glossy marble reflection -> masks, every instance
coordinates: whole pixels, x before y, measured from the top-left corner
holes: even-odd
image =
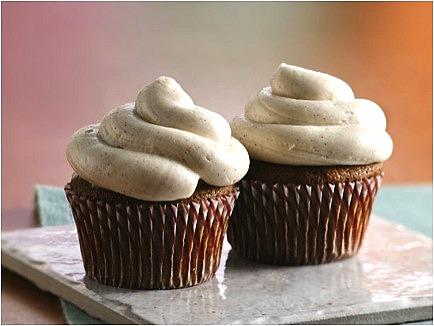
[[[82,265],[76,232],[73,226],[42,228],[7,233],[2,236],[2,250],[3,264],[12,269],[17,269],[15,262],[19,261],[29,267],[27,274],[40,271],[54,279],[52,284],[38,284],[42,287],[75,303],[92,315],[112,321],[98,307],[83,306],[80,296],[84,296],[112,310],[127,321],[138,323],[148,322],[161,324],[262,323],[292,323],[334,321],[350,322],[383,321],[396,322],[398,318],[429,318],[429,309],[432,305],[432,241],[395,224],[373,217],[362,248],[357,257],[325,265],[298,267],[271,266],[242,260],[231,250],[229,244],[225,242],[220,267],[215,277],[205,284],[180,290],[147,291],[122,289],[101,285],[85,277]],[[390,311],[403,311],[409,308],[403,316]],[[60,289],[59,282],[67,285],[68,290]],[[33,281],[37,283],[40,277],[34,276]]]

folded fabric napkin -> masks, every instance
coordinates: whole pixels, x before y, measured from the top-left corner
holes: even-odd
[[[392,221],[402,224],[409,228],[422,233],[428,236],[432,237],[432,185],[416,185],[414,186],[388,186],[382,187],[377,197],[374,207],[374,213]],[[41,226],[49,226],[69,224],[73,224],[73,217],[63,189],[59,187],[40,185],[36,185],[34,191],[34,203]],[[72,304],[61,299],[61,302],[66,321],[70,324],[106,324],[105,322],[93,318]]]
[[[50,226],[70,224],[74,223],[71,211],[63,189],[59,187],[40,185],[36,185],[34,189],[34,203],[41,226]],[[60,300],[66,321],[69,324],[75,325],[92,324],[106,324],[105,322],[91,317],[86,313],[72,304],[61,299]]]

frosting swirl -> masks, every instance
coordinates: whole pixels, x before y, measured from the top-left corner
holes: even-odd
[[[195,105],[193,101],[173,78],[161,77],[140,91],[135,102],[123,105],[108,113],[100,124],[91,125],[80,129],[74,133],[67,147],[67,158],[71,166],[80,177],[98,186],[135,198],[152,201],[170,201],[189,197],[195,191],[199,178],[211,185],[224,186],[234,184],[246,174],[249,166],[249,157],[247,151],[240,142],[231,136],[231,129],[226,120],[218,114]]]
[[[392,141],[386,130],[386,119],[382,110],[377,104],[369,100],[355,98],[352,90],[345,82],[337,78],[323,73],[285,64],[281,64],[271,79],[270,86],[265,88],[255,97],[249,101],[245,108],[244,117],[236,117],[231,123],[233,135],[243,143],[252,158],[266,162],[291,165],[358,165],[384,161],[391,156],[393,145]]]

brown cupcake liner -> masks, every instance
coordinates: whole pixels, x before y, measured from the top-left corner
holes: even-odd
[[[236,203],[228,228],[228,240],[232,247],[238,255],[244,258],[265,263],[283,265],[305,265],[326,263],[352,256],[357,253],[362,243],[365,231],[368,224],[375,196],[380,186],[382,174],[357,181],[307,185],[281,184],[241,180],[240,185],[240,195]]]
[[[208,198],[197,202],[185,203],[115,203],[87,198],[71,190],[70,184],[66,184],[65,191],[72,210],[78,234],[81,253],[85,270],[88,277],[106,285],[134,289],[170,289],[187,287],[202,283],[212,278],[219,266],[224,236],[226,232],[229,217],[232,212],[238,192],[233,192],[215,199]]]

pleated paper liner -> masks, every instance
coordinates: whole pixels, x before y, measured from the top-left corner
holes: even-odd
[[[228,240],[237,254],[244,258],[265,263],[283,265],[305,265],[326,263],[352,256],[357,253],[362,243],[365,231],[368,224],[375,196],[380,186],[382,174],[357,181],[310,185],[275,184],[258,181],[251,181],[241,180],[240,185],[240,194],[235,206],[228,228]]]
[[[106,285],[134,289],[170,289],[188,287],[202,283],[212,278],[219,266],[223,240],[238,192],[234,191],[228,194],[215,199],[204,199],[199,202],[185,203],[146,203],[134,204],[97,201],[71,191],[70,184],[66,184],[65,191],[72,210],[78,234],[81,253],[85,270],[88,277]]]

